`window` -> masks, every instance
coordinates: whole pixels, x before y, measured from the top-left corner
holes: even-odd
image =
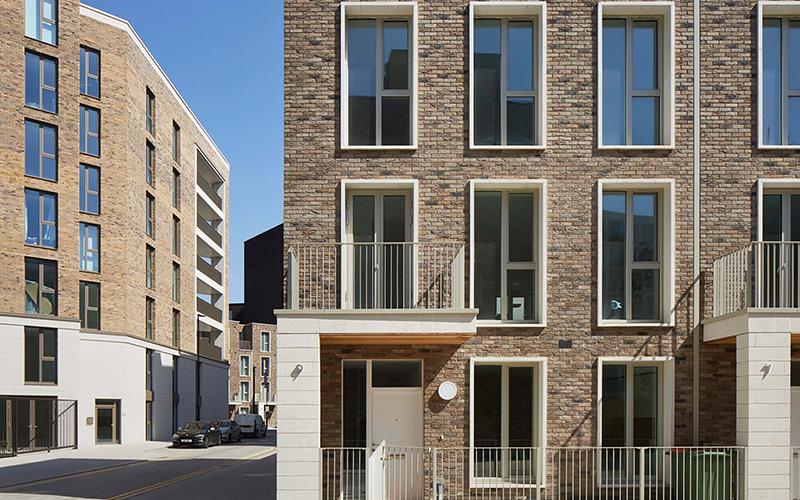
[[[470,14],[471,57],[470,134],[471,147],[531,147],[543,145],[546,107],[544,98],[546,33],[545,8],[541,3],[521,2],[515,5],[472,2]]]
[[[599,312],[600,324],[639,323],[660,323],[669,324],[673,323],[672,302],[674,294],[673,288],[672,229],[672,182],[668,181],[651,183],[625,182],[619,183],[600,181],[600,211],[599,232],[600,252],[598,281],[601,287]]]
[[[249,402],[250,398],[250,393],[249,389],[250,387],[249,382],[245,381],[241,381],[240,384],[240,400],[243,402]]]
[[[31,107],[52,113],[55,113],[57,109],[57,60],[53,58],[31,52],[26,51],[25,56],[26,60],[25,71],[25,105]]]
[[[151,135],[155,136],[155,96],[153,92],[148,88],[146,90],[146,129]]]
[[[180,209],[180,173],[177,169],[173,169],[172,184],[172,200],[173,208]]]
[[[796,179],[759,179],[757,186],[757,211],[758,215],[757,240],[762,242],[752,248],[752,260],[761,270],[754,275],[754,288],[756,292],[752,300],[755,307],[784,308],[797,308],[800,304],[800,297],[798,293],[798,257],[791,242],[800,241],[800,182]]]
[[[179,347],[180,339],[180,311],[176,309],[172,309],[172,347]]]
[[[180,133],[181,129],[177,123],[173,121],[172,147],[172,156],[174,161],[180,163]]]
[[[85,213],[100,214],[100,170],[96,167],[80,164],[80,178],[79,182],[80,198],[80,211]]]
[[[412,3],[386,6],[342,3],[343,36],[342,93],[342,132],[342,147],[385,146],[391,147],[416,146],[416,40],[415,36],[416,8]]]
[[[482,322],[544,324],[546,313],[545,221],[544,202],[546,187],[543,181],[511,181],[472,181],[470,191],[472,212],[471,219],[471,228],[472,305],[479,309],[478,319]]]
[[[155,185],[155,147],[150,141],[146,141],[146,180],[147,184],[154,188]]]
[[[261,374],[263,378],[269,378],[270,376],[270,358],[268,357],[261,357]]]
[[[262,382],[261,393],[261,401],[265,403],[269,402],[271,397],[270,384],[270,383],[266,380]]]
[[[267,331],[262,331],[260,334],[260,348],[261,352],[270,352],[270,333]]]
[[[94,156],[100,156],[100,110],[82,105],[80,108],[80,152]]]
[[[50,315],[57,315],[57,263],[53,261],[25,257],[25,309],[26,313],[34,313]]]
[[[151,340],[154,339],[155,327],[155,300],[151,297],[146,297],[146,338]]]
[[[95,329],[100,329],[100,283],[80,281],[80,316],[82,328]]]
[[[759,145],[763,147],[785,146],[800,147],[800,8],[794,5],[782,5],[758,2],[760,46],[759,55],[760,124]]]
[[[82,46],[80,49],[80,93],[91,97],[100,98],[100,55],[99,51]]]
[[[486,483],[538,484],[543,478],[541,467],[536,466],[535,448],[545,443],[544,428],[546,416],[544,407],[546,395],[546,361],[540,358],[491,360],[478,358],[471,360],[470,406],[470,417],[472,421],[471,444],[471,483],[476,486]]]
[[[600,99],[598,108],[600,121],[599,132],[599,146],[604,147],[636,146],[641,147],[672,147],[674,142],[673,123],[673,25],[674,5],[650,4],[646,2],[620,2],[610,3],[600,2],[598,9],[599,40],[598,47]]]
[[[250,356],[240,356],[240,376],[245,377],[250,377]]]
[[[56,329],[32,327],[26,326],[24,331],[25,361],[25,383],[32,383],[55,384],[57,379],[57,333]]]
[[[53,45],[57,45],[57,5],[56,0],[25,0],[25,36]]]
[[[180,302],[180,264],[173,262],[172,271],[172,300],[176,302]]]
[[[50,248],[56,248],[57,244],[57,197],[55,194],[32,189],[25,189],[25,244],[45,247]]]
[[[180,220],[177,216],[173,216],[172,233],[172,251],[176,256],[180,256]]]
[[[55,181],[57,180],[57,131],[56,127],[42,123],[29,120],[25,120],[25,175]]]
[[[79,225],[79,239],[80,271],[96,272],[100,272],[100,226],[81,222]]]
[[[146,235],[151,238],[155,239],[155,198],[151,194],[147,193],[146,196]]]
[[[150,289],[155,289],[155,250],[152,246],[148,245],[146,247],[146,287]]]

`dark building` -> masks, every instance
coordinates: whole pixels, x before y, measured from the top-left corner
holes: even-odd
[[[231,318],[244,324],[253,323],[276,324],[275,309],[283,308],[283,223],[244,241],[245,252],[244,277],[244,304],[231,305]]]

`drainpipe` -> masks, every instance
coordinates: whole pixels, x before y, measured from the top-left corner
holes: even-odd
[[[702,295],[700,284],[700,235],[701,231],[700,216],[701,193],[700,184],[701,137],[700,74],[700,43],[701,39],[700,14],[700,0],[693,0],[693,151],[693,281],[693,287],[695,291],[692,295],[693,301],[693,340],[692,344],[693,356],[693,379],[692,398],[693,434],[692,439],[693,445],[698,446],[700,441],[700,431],[699,427],[700,419],[699,411],[700,401],[700,349],[701,321],[700,314]]]
[[[199,352],[200,350],[199,346],[200,342],[200,317],[204,315],[197,313],[196,328],[196,355],[195,378],[196,397],[195,400],[195,420],[200,420],[201,401],[200,390],[200,356]]]

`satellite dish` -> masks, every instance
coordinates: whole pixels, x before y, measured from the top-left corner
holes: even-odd
[[[441,399],[448,401],[454,399],[457,393],[457,386],[453,383],[449,381],[444,381],[446,382],[441,383],[438,389],[438,394]]]

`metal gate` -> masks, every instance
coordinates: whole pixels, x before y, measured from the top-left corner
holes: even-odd
[[[40,397],[0,396],[0,457],[13,456],[23,453],[69,448],[77,448],[77,401]]]

